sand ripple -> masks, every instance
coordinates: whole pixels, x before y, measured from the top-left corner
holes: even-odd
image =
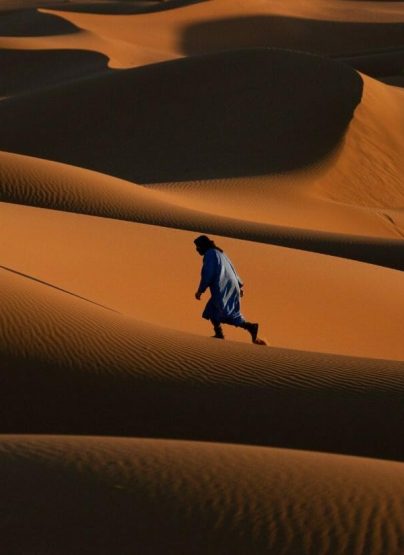
[[[402,363],[326,355],[252,346],[229,342],[224,344],[138,322],[41,284],[2,270],[1,274],[2,300],[0,341],[4,363],[1,405],[7,407],[3,419],[3,430],[25,432],[51,432],[176,437],[286,446],[402,459],[404,455],[400,441],[403,412],[402,397],[404,386]]]
[[[2,542],[8,553],[34,552],[39,554],[52,553],[69,554],[79,551],[88,553],[219,554],[224,553],[290,555],[400,554],[403,531],[404,465],[397,463],[314,453],[191,442],[83,437],[2,436],[0,440],[1,506],[8,519],[2,521]],[[46,538],[39,532],[46,528]]]

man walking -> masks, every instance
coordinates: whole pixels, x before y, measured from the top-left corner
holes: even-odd
[[[201,296],[209,286],[211,296],[203,312],[202,317],[212,322],[215,334],[213,338],[224,339],[223,330],[221,324],[228,324],[245,329],[250,333],[253,343],[263,345],[267,344],[257,337],[259,324],[247,322],[240,311],[240,299],[243,295],[243,283],[231,262],[222,249],[216,246],[214,242],[205,235],[201,235],[194,241],[197,251],[203,258],[200,284],[195,295],[196,299],[200,300]]]

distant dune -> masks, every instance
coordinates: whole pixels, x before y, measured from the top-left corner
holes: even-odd
[[[177,60],[114,73],[83,80],[29,96],[5,100],[0,106],[0,121],[3,131],[0,143],[1,149],[60,161],[101,171],[138,182],[179,181],[264,174],[291,170],[317,161],[327,154],[339,143],[361,97],[362,81],[357,73],[344,65],[320,57],[280,50],[243,50]],[[39,129],[34,138],[29,131],[34,128]],[[18,120],[25,124],[16,126]]]
[[[402,432],[404,417],[404,209],[404,13],[401,2],[366,1],[198,0],[3,0],[0,9],[0,529],[5,554],[79,554],[403,555],[404,455]],[[241,310],[248,320],[259,323],[259,335],[268,346],[254,345],[245,330],[224,325],[225,340],[212,339],[212,325],[200,316],[210,293],[195,300],[202,260],[192,242],[201,233],[209,235],[229,255],[246,284]]]

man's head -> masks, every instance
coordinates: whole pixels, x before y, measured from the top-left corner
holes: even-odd
[[[205,235],[202,235],[193,241],[195,242],[197,252],[202,256],[210,249],[213,248],[217,248],[214,242]]]

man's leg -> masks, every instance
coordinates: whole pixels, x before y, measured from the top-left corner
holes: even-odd
[[[222,327],[220,323],[221,322],[219,322],[212,320],[211,321],[211,322],[214,328],[215,333],[216,334],[212,337],[220,339],[224,339],[224,335]]]
[[[255,343],[257,339],[259,324],[257,323],[244,322],[241,326],[242,328],[247,330],[250,334],[253,342]]]
[[[253,343],[257,343],[257,339],[259,324],[257,323],[252,323],[245,321],[243,316],[234,319],[230,318],[225,320],[224,323],[245,329],[250,333]]]

